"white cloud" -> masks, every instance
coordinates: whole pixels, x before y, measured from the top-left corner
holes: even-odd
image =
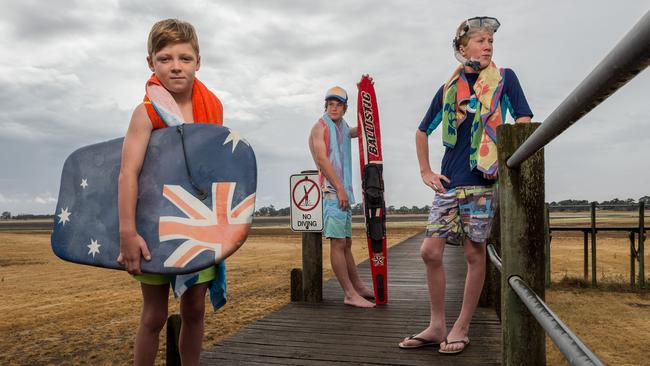
[[[42,196],[37,196],[32,199],[34,203],[39,204],[45,205],[56,204],[57,200],[57,199],[49,194],[46,194]]]

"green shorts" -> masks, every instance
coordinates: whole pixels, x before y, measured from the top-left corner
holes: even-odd
[[[173,275],[147,274],[142,274],[140,275],[135,275],[134,278],[140,282],[149,285],[162,285],[170,283]],[[217,274],[217,266],[212,266],[198,272],[199,276],[198,280],[195,284],[205,283],[211,281],[216,278]]]

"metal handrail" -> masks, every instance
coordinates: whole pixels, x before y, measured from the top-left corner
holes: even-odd
[[[507,280],[510,286],[524,304],[560,350],[570,364],[574,365],[604,365],[600,360],[559,318],[545,303],[526,283],[521,277],[514,275]]]
[[[500,273],[502,270],[502,263],[501,259],[496,251],[496,250],[492,244],[489,244],[487,247],[489,258],[493,264],[499,271]]]
[[[644,69],[650,64],[650,11],[648,11],[598,65],[594,69],[565,99],[547,118],[537,130],[519,147],[507,161],[507,166],[512,169],[519,167],[523,162],[588,113]]]
[[[522,302],[528,309],[562,353],[569,363],[573,365],[604,365],[600,360],[566,325],[525,282],[521,277],[514,275],[507,280],[510,286]],[[493,264],[501,271],[502,269],[502,263],[493,245],[489,244],[488,249],[489,257]]]

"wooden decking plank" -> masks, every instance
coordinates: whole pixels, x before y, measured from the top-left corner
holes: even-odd
[[[419,254],[419,247],[423,236],[419,235],[389,249],[389,304],[372,309],[361,309],[342,305],[343,294],[335,278],[324,284],[323,292],[324,300],[320,304],[292,303],[260,320],[249,325],[211,349],[203,352],[202,364],[253,365],[267,364],[298,365],[449,365],[500,365],[501,326],[493,310],[478,308],[474,317],[470,334],[472,343],[465,352],[454,357],[440,355],[435,347],[410,350],[398,349],[397,344],[404,336],[418,332],[427,326],[429,321],[429,305],[425,269]],[[446,300],[447,326],[451,327],[460,310],[465,272],[465,263],[461,248],[448,246],[445,250],[445,265],[447,281]],[[370,272],[367,261],[359,265],[359,272],[363,280],[370,283]]]
[[[277,334],[272,336],[262,334],[248,333],[247,339],[241,340],[231,340],[223,343],[224,347],[236,345],[253,346],[257,344],[295,348],[316,348],[327,351],[325,354],[359,354],[359,347],[363,347],[363,353],[372,355],[374,357],[391,357],[398,352],[408,353],[412,350],[402,350],[397,348],[397,344],[394,339],[386,337],[382,338],[375,338],[371,340],[365,340],[357,339],[356,343],[345,344],[341,344],[338,338],[332,337],[323,337],[319,339],[315,337],[299,339],[288,339],[281,334]],[[494,341],[494,338],[476,337],[474,340],[480,342],[489,341]],[[435,348],[429,348],[430,351],[435,351]],[[338,345],[335,347],[330,347],[334,345]]]
[[[237,345],[230,343],[224,343],[224,351],[232,355],[256,355],[262,357],[272,357],[302,360],[306,363],[312,361],[341,362],[355,364],[366,363],[376,365],[429,365],[435,362],[444,361],[448,356],[439,355],[434,348],[430,348],[422,350],[397,350],[393,352],[376,353],[366,352],[347,352],[325,347],[308,346],[300,347],[289,347],[289,351],[285,348],[281,349],[277,347],[268,345],[258,345],[254,347],[250,345]],[[489,354],[474,354],[464,353],[454,357],[454,364],[461,364],[469,362],[480,364],[497,364],[497,360]],[[436,356],[436,361],[431,358],[432,354]]]

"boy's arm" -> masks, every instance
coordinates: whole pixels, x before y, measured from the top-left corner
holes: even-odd
[[[504,92],[510,99],[510,106],[511,112],[515,120],[515,123],[524,123],[531,122],[533,115],[522,88],[519,80],[515,72],[511,69],[505,69],[505,76],[507,84],[504,88]]]
[[[353,138],[357,138],[358,136],[358,131],[357,127],[353,127],[349,129],[350,133],[350,137]]]
[[[118,201],[120,244],[120,254],[117,260],[131,274],[140,274],[140,259],[143,255],[147,261],[151,258],[146,242],[137,232],[135,224],[136,205],[138,194],[138,180],[152,129],[152,125],[147,115],[144,105],[140,104],[134,111],[130,123],[123,145],[121,166],[118,185]]]
[[[349,203],[349,199],[343,185],[334,170],[327,156],[326,147],[324,140],[324,126],[317,122],[312,129],[309,142],[310,150],[313,158],[318,168],[327,179],[335,188],[340,207],[344,209],[348,207]]]
[[[428,135],[419,129],[416,132],[416,151],[422,180],[426,185],[430,187],[436,192],[445,193],[446,191],[442,184],[441,179],[449,183],[451,182],[445,175],[434,173],[431,169],[429,159]]]

